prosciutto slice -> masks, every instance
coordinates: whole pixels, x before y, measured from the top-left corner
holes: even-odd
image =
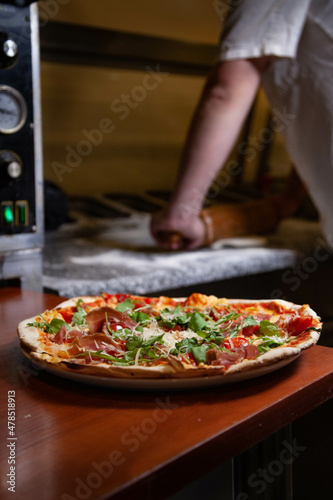
[[[62,325],[62,326],[59,331],[51,340],[55,343],[60,345],[61,344],[65,341],[69,341],[69,342],[73,340],[77,337],[80,337],[83,333],[82,331],[78,329],[68,330],[65,325]]]
[[[217,349],[209,349],[206,354],[208,364],[214,366],[222,366],[226,368],[245,359],[251,359],[256,357],[259,353],[258,349],[255,345],[251,345],[246,346],[242,346],[230,349],[230,352],[225,351],[221,351]]]
[[[95,333],[93,334],[83,335],[75,339],[72,345],[68,350],[68,353],[72,356],[86,352],[93,351],[102,351],[107,354],[111,354],[114,355],[118,353],[123,353],[122,345],[118,343],[109,335],[101,333]]]
[[[89,329],[90,333],[102,332],[107,318],[108,324],[111,330],[115,331],[120,328],[128,328],[132,331],[138,324],[128,316],[121,312],[106,306],[100,308],[92,310],[86,315],[86,319]]]

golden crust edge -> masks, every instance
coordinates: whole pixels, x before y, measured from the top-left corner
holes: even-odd
[[[86,303],[93,302],[97,300],[104,300],[102,296],[100,295],[92,295],[90,296],[79,296],[67,299],[57,305],[54,309],[69,307],[76,306],[78,301],[81,300]]]

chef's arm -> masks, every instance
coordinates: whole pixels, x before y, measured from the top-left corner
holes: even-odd
[[[211,184],[227,159],[240,131],[242,125],[254,101],[260,81],[260,74],[252,63],[246,60],[238,60],[220,64],[215,68],[204,89],[202,97],[194,116],[184,148],[180,166],[178,179],[172,202],[175,206],[181,204],[193,205],[193,193],[198,199],[198,206],[203,202],[205,195]]]
[[[207,208],[201,211],[201,216],[205,225],[205,239],[202,245],[208,245],[219,239],[233,237],[266,233],[274,230],[280,221],[290,216],[295,213],[306,193],[305,189],[295,170],[292,169],[284,190],[281,194],[270,196],[264,199],[247,202],[235,205],[219,205]]]
[[[220,63],[215,67],[206,85],[191,124],[183,152],[177,180],[171,201],[164,213],[156,215],[153,219],[151,228],[153,235],[158,243],[170,248],[176,248],[185,243],[185,248],[193,248],[203,245],[205,228],[200,213],[205,196],[212,182],[225,162],[239,134],[241,128],[254,100],[260,83],[261,73],[272,59],[265,57],[254,60],[237,60]],[[179,236],[178,242],[170,243],[168,236],[174,234]]]

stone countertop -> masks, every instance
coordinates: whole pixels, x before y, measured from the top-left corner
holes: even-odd
[[[104,220],[82,218],[75,223],[65,225],[55,232],[47,233],[44,254],[43,286],[65,296],[96,294],[101,292],[147,294],[167,289],[175,289],[186,286],[226,279],[281,269],[295,265],[300,256],[313,247],[320,236],[319,224],[292,220],[268,238],[255,237],[221,240],[210,247],[193,251],[167,252],[157,248],[149,232],[149,215],[133,215],[127,219]]]

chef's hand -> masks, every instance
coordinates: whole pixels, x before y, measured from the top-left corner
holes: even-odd
[[[204,223],[199,214],[188,214],[184,215],[176,210],[171,211],[166,209],[153,215],[151,223],[151,232],[158,245],[171,250],[179,250],[184,249],[189,250],[197,248],[203,245],[205,241],[205,235],[206,231]]]

